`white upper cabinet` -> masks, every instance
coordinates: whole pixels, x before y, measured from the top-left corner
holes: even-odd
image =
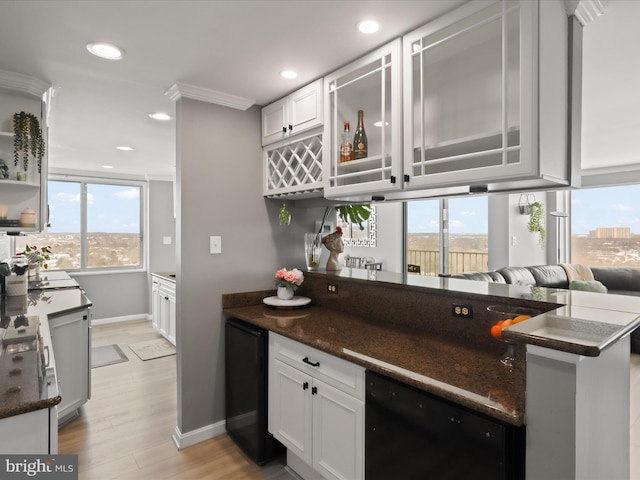
[[[325,198],[353,198],[361,196],[363,200],[370,200],[372,194],[400,189],[402,185],[401,110],[402,99],[401,86],[401,39],[397,39],[325,77],[324,165],[325,185]],[[367,157],[340,162],[340,149],[345,121],[349,121],[351,144],[358,125],[358,113],[363,110],[364,127],[368,143]]]
[[[568,19],[562,0],[528,1],[485,1],[475,0],[407,35],[403,38],[404,156],[405,190],[469,186],[495,186],[499,189],[512,182],[523,187],[568,185],[571,181],[568,157],[568,107],[569,103],[568,80]]]
[[[323,191],[323,142],[322,135],[323,109],[323,80],[319,80],[262,109],[263,180],[263,195],[267,197],[286,196],[304,197],[313,196],[321,196]]]
[[[0,158],[8,168],[5,175],[5,168],[0,169],[0,231],[9,232],[35,232],[44,230],[47,220],[47,156],[48,152],[47,105],[47,93],[50,87],[42,81],[26,76],[0,70]],[[21,152],[16,165],[14,158],[14,131],[13,120],[14,114],[23,111],[34,116],[38,119],[45,145],[44,156],[39,160],[36,155],[28,154],[26,162]],[[30,222],[21,222],[22,213],[26,211],[35,211],[35,225]],[[29,215],[22,218],[27,219],[33,216]]]
[[[322,105],[322,78],[278,101],[262,108],[262,145],[265,146],[298,134],[321,125],[323,120]]]

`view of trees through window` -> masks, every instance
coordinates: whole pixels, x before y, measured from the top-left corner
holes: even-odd
[[[38,246],[51,246],[53,253],[49,262],[49,269],[62,269],[69,270],[141,266],[142,237],[141,222],[141,186],[122,184],[123,185],[70,181],[48,181],[48,200],[50,207],[50,227],[43,233],[16,238],[16,251],[22,251],[26,243]],[[87,257],[83,266],[83,250]]]
[[[461,198],[448,199],[449,234],[449,271],[444,273],[454,274],[469,271],[483,271],[488,269],[488,199],[485,195]],[[421,200],[407,202],[407,260],[410,272],[425,275],[438,275],[440,260],[440,200]]]
[[[595,266],[640,266],[640,208],[637,203],[640,196],[640,185],[621,186],[575,190],[571,192],[571,262]]]

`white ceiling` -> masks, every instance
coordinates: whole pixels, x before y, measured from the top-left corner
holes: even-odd
[[[121,0],[0,0],[0,69],[33,76],[52,84],[54,93],[50,123],[49,164],[51,169],[93,171],[105,174],[170,178],[175,166],[175,120],[163,123],[149,119],[148,114],[155,111],[174,112],[174,103],[164,94],[174,83],[180,82],[253,100],[258,105],[265,105],[465,2],[462,0]],[[606,14],[584,28],[583,168],[596,167],[609,164],[634,164],[639,162],[640,96],[637,92],[640,76],[638,57],[640,1],[602,0]],[[122,61],[101,60],[87,53],[85,46],[90,41],[112,41],[128,53]],[[370,36],[361,35],[355,28],[356,21],[369,17],[381,22],[380,32]],[[300,72],[297,80],[283,80],[278,72],[289,67]],[[136,151],[123,153],[114,147],[129,144]],[[106,164],[115,167],[107,172],[101,166]]]
[[[153,178],[171,177],[175,164],[175,123],[152,121],[147,114],[157,111],[174,112],[174,105],[164,92],[175,83],[180,82],[253,100],[258,105],[265,105],[330,72],[369,51],[419,26],[464,2],[460,0],[373,0],[308,0],[124,1],[0,0],[0,69],[33,76],[50,83],[55,88],[50,123],[49,168],[106,172],[101,166],[106,164],[114,167],[109,173],[119,175],[143,175]],[[128,52],[122,61],[101,60],[89,54],[84,46],[91,41],[113,42]],[[363,36],[355,28],[356,22],[364,18],[376,19],[382,24],[379,33]],[[283,80],[278,73],[285,68],[294,69],[300,73],[296,80]],[[120,145],[135,147],[134,152],[121,152],[114,148]]]

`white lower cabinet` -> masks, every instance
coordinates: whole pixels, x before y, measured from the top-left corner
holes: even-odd
[[[167,280],[160,276],[152,275],[152,325],[156,330],[174,345],[176,345],[176,286],[174,281]]]
[[[22,455],[39,454],[58,454],[58,419],[57,410],[55,406],[1,419],[0,420],[0,452],[4,455],[18,454]]]
[[[48,317],[54,352],[59,389],[62,400],[57,407],[59,424],[63,424],[77,416],[79,408],[90,399],[91,377],[90,355],[91,343],[91,312],[89,307],[80,310],[62,315]]]
[[[294,454],[326,479],[364,479],[364,369],[351,363],[276,334],[270,332],[269,359],[269,431]]]

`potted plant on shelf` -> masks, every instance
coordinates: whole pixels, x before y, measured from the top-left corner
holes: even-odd
[[[527,225],[529,232],[534,233],[539,233],[539,240],[541,244],[545,241],[546,237],[546,230],[544,224],[544,205],[538,201],[529,204],[529,215],[530,217]]]
[[[31,155],[37,159],[38,173],[41,173],[41,166],[45,151],[45,145],[38,118],[33,114],[22,111],[14,114],[13,118],[14,138],[14,166],[18,166],[21,157],[24,171],[27,171]]]

